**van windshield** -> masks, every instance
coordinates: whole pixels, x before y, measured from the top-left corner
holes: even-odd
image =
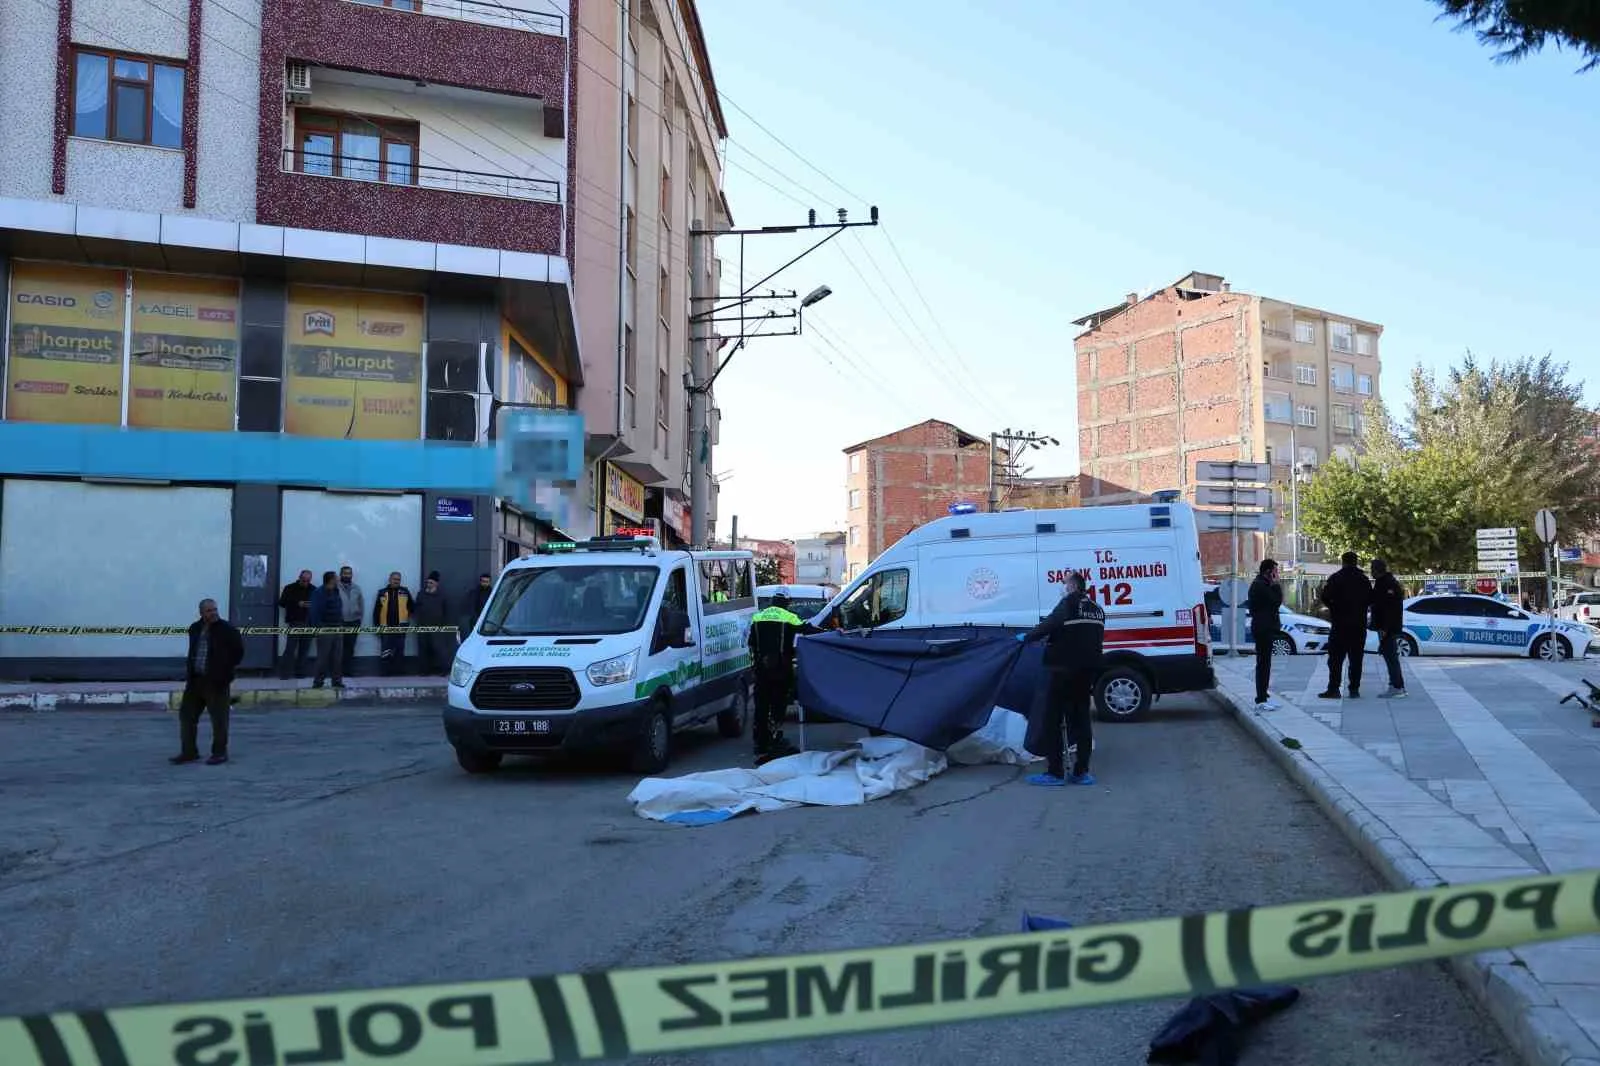
[[[634,632],[642,626],[659,572],[658,566],[558,566],[518,569],[504,576],[488,608],[479,631],[484,636],[601,636]]]

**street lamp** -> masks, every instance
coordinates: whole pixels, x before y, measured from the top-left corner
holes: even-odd
[[[802,310],[822,301],[832,294],[833,290],[826,285],[821,285],[810,292],[801,302],[800,306]]]

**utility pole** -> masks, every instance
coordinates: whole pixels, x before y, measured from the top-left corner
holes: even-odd
[[[991,433],[990,440],[988,491],[988,510],[992,513],[999,511],[1001,499],[1001,463],[999,457],[1000,445],[1004,441],[1005,449],[1004,471],[1009,478],[1015,459],[1012,449],[1019,446],[1023,450],[1059,445],[1059,441],[1052,437],[1027,431],[1019,431],[1008,428],[998,433]]]
[[[809,211],[807,224],[724,230],[705,229],[703,219],[692,219],[689,235],[692,280],[689,325],[688,387],[690,394],[690,426],[691,441],[690,474],[691,546],[706,548],[711,477],[710,396],[712,385],[744,343],[755,336],[796,336],[803,330],[803,311],[832,293],[827,286],[818,287],[800,301],[798,310],[790,314],[771,313],[755,319],[744,314],[746,306],[761,297],[751,294],[798,261],[851,228],[880,225],[879,209],[872,205],[868,222],[849,222],[846,209],[837,209],[837,222],[818,223],[815,209]],[[739,236],[742,247],[744,237],[791,234],[813,230],[830,230],[829,234],[740,292],[737,298],[724,301],[708,290],[710,243],[720,236]],[[732,320],[740,322],[740,334],[725,339],[737,342],[713,369],[710,351],[712,323]],[[796,329],[783,333],[744,332],[745,322],[765,323],[769,318],[796,318]],[[718,318],[720,312],[739,310],[737,318]]]
[[[705,328],[697,329],[691,312],[688,340],[689,344],[688,359],[690,402],[690,430],[691,436],[690,465],[691,547],[706,548],[710,489],[710,443],[709,388],[701,383],[707,382],[709,339]],[[708,294],[707,245],[711,238],[702,234],[703,222],[695,218],[691,225],[690,249],[691,289],[691,309]]]

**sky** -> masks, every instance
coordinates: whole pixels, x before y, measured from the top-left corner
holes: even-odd
[[[834,293],[806,313],[802,335],[750,341],[715,383],[723,420],[713,468],[721,486],[719,533],[737,514],[741,536],[793,538],[845,527],[844,448],[931,417],[982,435],[1006,427],[1056,436],[1063,446],[1029,454],[1034,476],[1078,472],[1073,319],[1199,270],[1224,275],[1235,290],[1263,294],[1382,324],[1380,393],[1400,395],[1414,366],[1445,369],[1470,349],[1481,358],[1555,354],[1600,404],[1600,353],[1593,336],[1599,302],[1588,269],[1600,244],[1600,72],[1577,76],[1578,56],[1556,51],[1504,66],[1469,34],[1453,32],[1429,0],[1346,0],[1318,5],[1246,0],[1220,5],[1013,0],[998,5],[954,0],[697,0],[729,128],[725,189],[738,227],[790,224],[845,208],[858,221],[876,204],[882,225],[848,231],[773,279],[771,286],[804,294],[825,283]],[[744,274],[752,282],[806,248],[806,235],[747,238]],[[718,241],[727,291],[739,276],[737,239]]]

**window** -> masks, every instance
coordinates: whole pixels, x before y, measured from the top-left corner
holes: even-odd
[[[860,509],[861,505],[862,493],[860,489],[851,489],[849,492],[849,508],[852,510]]]
[[[1295,371],[1295,378],[1298,384],[1305,385],[1316,385],[1318,380],[1317,366],[1308,364],[1297,364]]]
[[[412,185],[418,184],[417,168],[420,133],[417,123],[328,114],[298,108],[295,113],[296,142],[295,168],[302,173],[340,177],[365,181]]]
[[[852,547],[860,544],[860,526],[851,526],[849,530],[849,543]]]
[[[625,324],[623,332],[624,362],[623,405],[623,420],[625,428],[637,428],[636,393],[637,365],[636,343],[633,328]]]
[[[710,614],[749,606],[754,597],[750,559],[708,559],[701,562],[701,590],[704,613]]]
[[[1341,444],[1333,447],[1332,452],[1333,457],[1341,461],[1348,463],[1353,463],[1355,459],[1355,452],[1352,446],[1345,444]]]
[[[1363,356],[1371,356],[1375,353],[1376,341],[1375,335],[1367,332],[1357,332],[1356,337],[1356,353]]]
[[[626,144],[629,157],[636,162],[638,154],[638,138],[637,101],[633,95],[629,94],[626,98],[625,108]]]
[[[533,567],[506,575],[484,615],[479,632],[485,635],[526,636],[601,636],[635,632],[643,625],[659,573],[658,566],[581,566]]]
[[[1265,447],[1265,461],[1270,465],[1276,465],[1276,457],[1279,451],[1278,446],[1268,443]]]
[[[663,266],[658,273],[657,311],[658,317],[664,325],[670,323],[669,305],[670,295],[670,281],[668,272]],[[662,352],[663,358],[666,352]]]
[[[1359,395],[1371,397],[1373,394],[1373,376],[1369,374],[1359,374],[1356,379],[1356,390]]]
[[[859,452],[849,455],[849,473],[854,474],[859,473],[861,468],[860,459],[861,457]]]
[[[630,274],[636,274],[637,250],[637,217],[632,207],[625,207],[625,251],[626,267]]]
[[[1297,461],[1300,466],[1309,466],[1313,467],[1317,465],[1319,461],[1319,453],[1317,447],[1307,446],[1298,447]]]
[[[1292,419],[1292,401],[1287,393],[1267,393],[1265,399],[1265,416],[1267,421],[1282,423],[1289,423]]]
[[[662,226],[671,229],[671,179],[668,169],[663,165],[660,175],[660,213]],[[661,246],[665,249],[665,243]]]
[[[1303,555],[1325,555],[1325,545],[1321,541],[1303,534],[1298,534],[1298,541],[1299,552]]]
[[[1354,432],[1356,425],[1356,417],[1354,408],[1347,404],[1334,404],[1332,410],[1333,424],[1336,429],[1346,432]]]
[[[421,4],[422,0],[355,0],[355,2],[368,6],[380,6],[397,10],[420,12],[422,8]]]
[[[74,53],[74,80],[72,88],[72,132],[73,136],[176,149],[182,148],[183,103],[186,71],[183,65],[116,53],[82,50]]]
[[[669,429],[668,376],[665,366],[659,366],[658,371],[658,389],[656,407],[656,442],[658,451],[665,453]]]
[[[909,598],[910,571],[904,568],[877,572],[860,585],[840,604],[840,622],[845,629],[874,628],[897,620],[905,615]]]
[[[1354,332],[1351,324],[1342,322],[1330,322],[1328,327],[1329,331],[1330,346],[1337,351],[1349,353],[1354,351]]]
[[[1295,421],[1299,426],[1314,427],[1318,425],[1318,411],[1315,406],[1307,404],[1298,404],[1295,409]]]
[[[1264,372],[1266,377],[1273,380],[1280,380],[1285,381],[1289,380],[1289,373],[1285,364],[1268,362],[1264,366]]]
[[[1355,386],[1355,376],[1354,367],[1348,363],[1331,363],[1330,372],[1331,381],[1335,392],[1347,393],[1352,392]]]
[[[1312,344],[1316,343],[1317,337],[1316,323],[1309,321],[1296,321],[1294,325],[1295,340],[1299,343]]]

